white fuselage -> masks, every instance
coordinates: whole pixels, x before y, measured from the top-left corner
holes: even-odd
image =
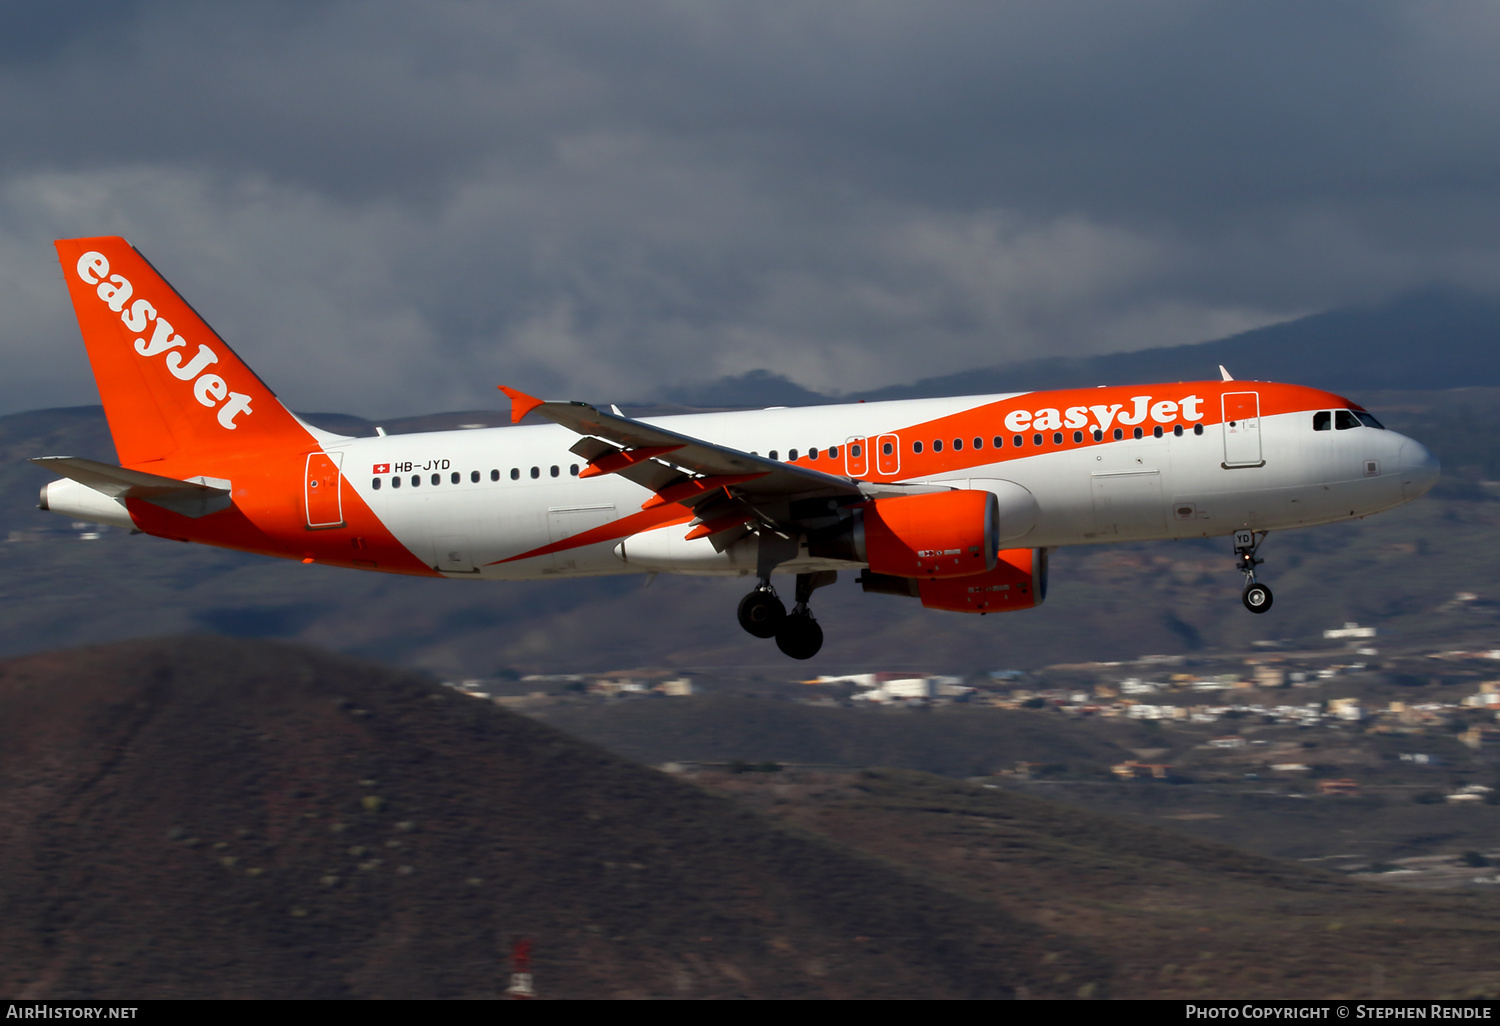
[[[1239,529],[1278,530],[1359,517],[1400,504],[1424,492],[1436,477],[1436,461],[1420,443],[1383,429],[1314,430],[1307,410],[1259,417],[1259,462],[1229,467],[1243,441],[1232,437],[1228,424],[1209,424],[1198,433],[1151,435],[1073,449],[999,448],[990,462],[976,454],[967,467],[921,476],[893,475],[902,482],[1029,492],[1036,506],[1028,530],[1005,538],[1006,545],[1039,548],[1118,541],[1227,535]],[[616,538],[524,556],[638,512],[652,492],[614,474],[581,479],[575,475],[588,462],[569,451],[579,436],[561,426],[541,425],[346,439],[325,447],[340,455],[344,479],[407,549],[444,575],[473,579],[531,579],[560,574],[599,575],[650,571],[745,574],[755,571],[753,539],[717,552],[707,539],[685,542],[683,524],[654,528],[650,545]],[[646,418],[644,422],[762,456],[838,448],[840,458],[802,464],[833,473],[849,474],[850,440],[896,437],[892,457],[911,452],[913,425],[931,422],[1011,397],[983,396]],[[781,573],[850,566],[836,561],[800,558],[778,566]]]

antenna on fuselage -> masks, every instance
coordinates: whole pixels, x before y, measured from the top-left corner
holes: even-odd
[[[1218,368],[1221,374],[1221,380],[1226,382],[1235,380],[1222,363]]]

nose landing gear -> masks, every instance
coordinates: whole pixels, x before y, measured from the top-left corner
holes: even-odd
[[[795,605],[789,614],[766,578],[762,579],[758,587],[740,601],[738,615],[741,626],[753,636],[764,638],[774,637],[778,648],[787,656],[797,659],[807,659],[817,654],[823,642],[823,631],[811,614],[808,603],[814,589],[834,583],[837,577],[836,571],[822,571],[817,573],[797,574],[796,580]]]
[[[1274,599],[1270,588],[1256,581],[1255,567],[1263,563],[1256,554],[1260,545],[1265,539],[1267,532],[1237,531],[1234,536],[1234,546],[1237,568],[1246,578],[1246,583],[1242,596],[1242,603],[1253,613],[1260,614],[1269,610]]]

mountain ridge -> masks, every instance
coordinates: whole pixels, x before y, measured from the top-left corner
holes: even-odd
[[[745,406],[801,405],[968,395],[1153,382],[1217,379],[1219,364],[1243,380],[1279,381],[1318,387],[1341,394],[1371,390],[1429,390],[1476,386],[1500,386],[1500,299],[1474,294],[1430,290],[1409,294],[1384,303],[1326,311],[1209,341],[1081,357],[1050,357],[1005,363],[840,395],[822,394],[765,369],[697,384],[668,386],[657,393],[658,400],[692,406],[729,406],[738,397]]]

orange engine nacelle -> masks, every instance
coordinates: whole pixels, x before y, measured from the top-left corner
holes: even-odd
[[[1000,551],[996,568],[983,574],[956,579],[917,581],[918,594],[924,607],[952,611],[984,614],[1031,608],[1041,604],[1045,597],[1047,582],[1046,549],[1016,549]]]
[[[999,531],[999,507],[995,496],[988,491],[957,490],[874,500],[864,507],[862,520],[864,557],[872,572],[885,575],[941,579],[968,577],[996,569]]]

